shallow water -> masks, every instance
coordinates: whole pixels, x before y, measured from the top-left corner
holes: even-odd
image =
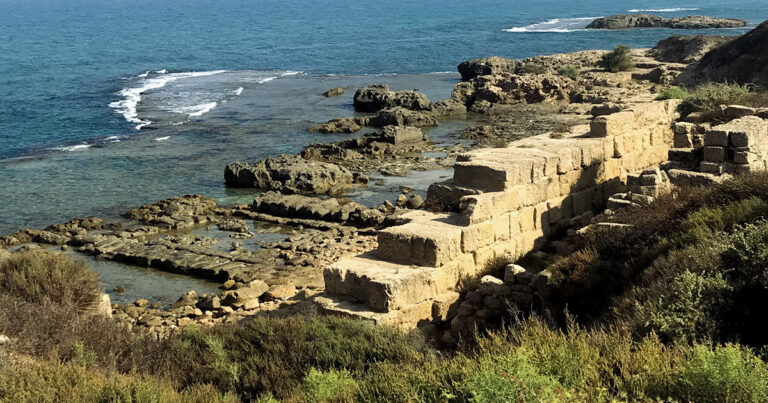
[[[338,140],[344,136],[315,136],[304,131],[309,124],[352,114],[351,94],[356,87],[385,81],[397,88],[419,88],[436,101],[447,96],[457,76],[424,73],[450,71],[463,59],[493,55],[520,57],[593,48],[609,48],[619,43],[648,48],[661,39],[681,31],[651,29],[610,32],[581,30],[592,17],[627,12],[656,12],[668,17],[691,14],[746,18],[753,25],[768,17],[765,0],[747,0],[734,4],[713,0],[681,2],[666,0],[645,1],[479,0],[471,3],[457,0],[336,1],[158,0],[0,0],[0,234],[22,227],[41,226],[83,215],[116,213],[131,206],[185,193],[204,193],[228,202],[249,200],[255,192],[224,189],[222,167],[231,160],[256,159],[283,152],[295,152],[312,140]],[[319,94],[338,85],[348,90],[343,97],[326,99]],[[684,32],[697,33],[740,34],[745,29]]]
[[[200,192],[226,204],[251,202],[258,192],[251,189],[226,189],[222,183],[225,164],[239,160],[253,161],[281,153],[295,153],[311,142],[333,142],[350,136],[307,134],[307,126],[354,114],[351,98],[355,88],[385,81],[395,89],[418,89],[435,101],[448,97],[458,78],[454,67],[465,59],[495,55],[516,58],[586,49],[608,49],[619,43],[651,48],[658,40],[684,32],[668,30],[590,31],[581,29],[594,17],[627,12],[655,12],[669,17],[691,14],[744,18],[753,26],[768,17],[766,0],[746,0],[733,4],[719,0],[672,1],[544,0],[424,0],[373,1],[243,0],[0,0],[0,235],[25,227],[42,227],[86,214],[113,218],[132,207],[168,197]],[[140,297],[171,302],[191,288],[200,293],[216,291],[215,284],[187,277],[85,257],[100,274],[108,291],[121,284],[128,290],[123,296],[110,292],[114,302],[130,302]],[[400,185],[412,187],[423,196],[429,183],[449,178],[451,170],[435,170],[395,179],[373,173],[370,188],[352,190],[349,195],[368,205],[395,198]],[[453,144],[466,123],[456,122],[425,131],[439,144]],[[683,34],[741,34],[747,29],[687,31]],[[231,241],[212,228],[195,233],[223,238],[217,248],[226,250]],[[326,98],[319,94],[338,85],[346,89],[342,97]],[[257,239],[279,239],[280,233],[263,233]],[[256,240],[245,241],[248,247],[257,248]]]

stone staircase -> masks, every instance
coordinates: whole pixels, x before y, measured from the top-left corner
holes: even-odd
[[[543,246],[550,235],[566,230],[583,215],[590,215],[602,209],[610,196],[624,190],[627,176],[666,161],[674,140],[672,124],[676,116],[676,101],[659,101],[633,105],[627,110],[595,118],[589,126],[576,127],[562,138],[540,135],[511,143],[505,148],[483,149],[463,154],[457,159],[452,180],[431,186],[428,200],[454,211],[449,213],[432,213],[422,210],[410,212],[404,219],[408,223],[379,231],[377,249],[362,255],[338,261],[324,270],[325,296],[316,299],[321,312],[369,319],[377,323],[409,327],[440,320],[458,299],[457,287],[464,278],[477,277],[494,256],[508,255],[518,258]]]

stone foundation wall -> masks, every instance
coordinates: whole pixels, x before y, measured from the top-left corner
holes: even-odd
[[[427,321],[437,321],[457,298],[455,289],[461,278],[477,276],[491,258],[502,255],[522,256],[543,246],[549,236],[565,229],[586,225],[595,211],[602,209],[610,196],[626,189],[627,176],[664,162],[673,143],[672,123],[677,118],[675,101],[661,101],[634,105],[627,110],[595,118],[590,126],[578,127],[561,138],[543,135],[514,142],[503,148],[477,150],[460,156],[454,168],[453,181],[436,185],[427,200],[435,204],[453,207],[457,212],[436,214],[422,211],[412,213],[409,223],[379,231],[378,248],[371,253],[340,261],[326,269],[324,275],[327,294],[360,302],[373,313],[368,316],[379,322],[396,323],[412,326]],[[358,308],[357,316],[363,316],[363,308]],[[429,200],[439,196],[445,200]]]
[[[762,118],[755,116],[744,116],[724,124],[713,127],[704,134],[703,161],[699,164],[702,172],[718,174],[727,173],[744,173],[756,170],[761,170],[768,167],[768,126]]]

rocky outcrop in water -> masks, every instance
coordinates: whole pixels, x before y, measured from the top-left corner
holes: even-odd
[[[262,189],[275,190],[286,193],[336,194],[355,184],[364,182],[364,178],[355,175],[345,168],[334,164],[308,160],[298,156],[285,154],[251,164],[243,162],[237,162],[228,164],[225,170],[225,178],[227,186],[238,187],[253,187]]]
[[[376,112],[385,108],[400,107],[410,110],[419,111],[427,111],[432,110],[433,106],[432,102],[425,95],[415,91],[405,90],[395,92],[390,90],[388,84],[379,84],[358,89],[354,96],[354,106],[356,110],[364,112]]]
[[[677,63],[691,63],[700,59],[708,52],[721,46],[736,38],[732,36],[716,36],[698,35],[696,36],[674,36],[660,41],[649,51],[649,55],[661,61]]]
[[[694,16],[678,17],[667,19],[661,16],[644,14],[624,14],[598,18],[586,26],[587,29],[608,29],[615,30],[620,29],[643,28],[660,28],[683,29],[709,29],[732,28],[743,27],[747,25],[747,21],[738,19],[726,18],[720,18],[701,16]]]
[[[749,84],[768,85],[768,20],[751,31],[706,54],[699,62],[693,71],[695,80],[699,82],[706,81],[733,81],[743,84]]]
[[[506,73],[515,73],[521,62],[518,60],[510,59],[497,56],[493,56],[491,57],[468,60],[463,62],[458,65],[458,70],[461,75],[463,81],[468,81],[479,76]]]

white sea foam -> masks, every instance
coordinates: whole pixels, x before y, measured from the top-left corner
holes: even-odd
[[[630,9],[627,11],[631,13],[648,12],[655,12],[659,13],[666,12],[693,11],[699,10],[699,8],[686,8],[683,7],[679,8],[671,8],[649,9]]]
[[[588,23],[600,17],[576,17],[574,18],[560,18],[552,19],[525,26],[506,29],[502,30],[504,32],[522,33],[535,32],[539,33],[544,32],[548,32],[563,33],[579,31],[584,29]]]
[[[199,117],[215,108],[217,106],[217,102],[210,102],[202,104],[179,108],[176,112],[188,114],[189,117]]]
[[[236,91],[235,89],[234,95],[237,96],[241,95],[244,89],[243,87],[239,87]]]
[[[87,149],[91,147],[91,145],[85,144],[78,144],[80,145],[66,146],[55,147],[51,149],[53,150],[60,151],[69,151],[67,152],[82,150]]]
[[[153,139],[156,141],[165,141],[169,139],[170,139],[171,136],[163,136],[165,137],[160,137]]]
[[[263,84],[264,83],[269,82],[279,77],[275,76],[272,76],[274,77],[269,77],[261,79],[257,81],[259,84]]]
[[[148,78],[148,76],[139,75],[138,78],[137,86],[122,89],[119,93],[123,98],[108,105],[119,113],[129,122],[137,124],[135,129],[139,130],[152,122],[148,120],[143,120],[138,118],[137,106],[141,100],[142,94],[148,91],[164,87],[169,82],[185,78],[206,76],[223,73],[225,70],[208,71],[198,72],[173,73],[167,74],[165,70],[160,70],[155,73],[162,74],[161,76]]]

